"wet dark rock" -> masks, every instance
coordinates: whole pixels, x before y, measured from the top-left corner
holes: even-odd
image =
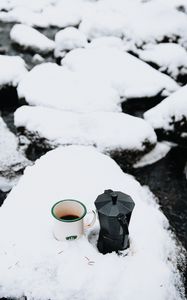
[[[150,143],[149,141],[145,141],[143,144],[143,148],[145,149],[141,151],[135,149],[131,151],[126,150],[117,151],[113,151],[109,152],[109,154],[125,172],[126,172],[130,171],[133,165],[134,164],[139,160],[140,160],[142,156],[150,152],[155,146],[155,145]]]
[[[150,109],[160,103],[164,98],[161,94],[162,94],[162,90],[158,95],[150,98],[132,98],[128,99],[123,102],[122,103],[122,110],[123,112],[134,116],[138,116],[143,115],[142,113],[147,110]],[[142,112],[141,114],[137,114],[137,111]]]
[[[4,200],[6,199],[8,192],[4,192],[0,190],[0,207],[3,204]],[[0,300],[2,300],[3,298],[0,299]],[[5,299],[5,298],[4,299]]]
[[[5,85],[7,86],[3,86],[5,87],[0,88],[0,110],[6,110],[10,111],[10,112],[15,110],[15,108],[19,107],[19,101],[17,93],[16,87]]]
[[[186,152],[187,150],[187,119],[184,115],[181,120],[177,121],[175,121],[175,117],[173,116],[172,121],[172,122],[168,123],[174,126],[172,130],[165,130],[162,128],[157,129],[155,130],[157,134],[159,140],[166,140],[174,142],[182,146],[186,147]]]

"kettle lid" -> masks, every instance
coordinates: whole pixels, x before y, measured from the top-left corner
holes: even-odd
[[[122,192],[118,191],[114,191],[110,189],[109,190],[105,190],[103,194],[99,195],[95,201],[95,205],[98,211],[99,212],[105,215],[112,217],[118,216],[120,213],[127,214],[132,212],[134,208],[135,204],[131,197],[128,195]]]

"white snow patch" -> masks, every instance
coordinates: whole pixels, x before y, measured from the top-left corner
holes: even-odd
[[[0,173],[1,175],[10,177],[15,176],[15,174],[25,168],[29,163],[29,162],[18,149],[18,141],[16,137],[7,127],[5,123],[1,117],[0,118]]]
[[[161,103],[149,110],[144,113],[144,117],[155,129],[162,128],[165,130],[174,130],[174,122],[181,121],[182,121],[183,118],[187,118],[187,85],[183,86],[179,90],[168,97],[161,102]]]
[[[144,167],[144,166],[152,164],[156,162],[165,157],[170,150],[171,149],[171,145],[169,143],[165,142],[158,142],[154,149],[147,154],[144,155],[138,162],[133,165],[134,168]]]
[[[53,51],[55,45],[54,41],[51,40],[37,30],[27,25],[19,24],[15,24],[17,25],[14,25],[10,32],[10,36],[11,40],[17,44],[25,49],[27,49],[43,53],[47,53]]]
[[[0,263],[1,267],[0,278],[1,287],[0,292],[0,297],[19,297],[23,295],[30,299],[73,299],[76,294],[76,299],[87,300],[113,299],[117,300],[126,299],[136,300],[138,294],[138,299],[167,300],[184,299],[177,289],[181,284],[180,278],[176,266],[176,260],[180,255],[173,238],[168,230],[168,224],[167,220],[158,207],[152,194],[129,175],[123,173],[117,164],[109,157],[99,153],[91,147],[75,146],[69,146],[51,151],[37,161],[33,167],[28,167],[17,185],[10,193],[0,209]],[[114,253],[105,255],[100,254],[95,246],[89,242],[87,238],[98,231],[99,227],[98,221],[84,238],[71,242],[60,242],[54,239],[52,232],[52,226],[53,222],[50,210],[54,203],[62,199],[76,199],[84,203],[88,209],[94,208],[94,202],[98,194],[102,193],[107,188],[123,191],[131,196],[135,202],[135,207],[130,224],[130,249],[127,256],[119,256]],[[93,266],[89,265],[86,256],[94,262]]]
[[[17,56],[14,56],[0,55],[0,88],[6,85],[15,86],[18,84],[18,83],[24,76],[27,72],[27,71],[24,60],[21,58]]]
[[[93,80],[99,79],[102,84],[109,84],[118,91],[119,95],[127,98],[132,98],[151,97],[156,95],[160,92],[163,91],[168,94],[178,89],[178,85],[168,76],[157,71],[145,63],[133,56],[125,52],[113,48],[103,47],[104,48],[75,49],[68,53],[62,61],[62,65],[67,67],[71,70],[85,74]]]
[[[122,40],[123,39],[121,39],[117,37],[108,36],[106,37],[101,37],[93,39],[88,45],[88,47],[95,48],[105,47],[116,48],[120,50],[124,50],[125,48],[124,44]]]
[[[32,62],[37,63],[35,64],[42,63],[44,62],[44,58],[39,54],[34,54],[32,58]]]
[[[17,176],[12,178],[8,178],[1,176],[0,177],[0,190],[4,192],[9,192],[18,182],[21,176]]]
[[[75,48],[79,48],[86,47],[87,43],[87,40],[85,35],[77,29],[73,27],[68,27],[64,29],[57,32],[55,36],[55,53],[54,51],[55,57],[59,57],[61,56],[61,52],[68,51],[69,51]]]
[[[122,109],[119,107],[120,99],[118,93],[108,85],[105,85],[97,79],[94,80],[85,74],[81,74],[69,71],[65,68],[53,63],[46,63],[34,67],[23,79],[20,83],[17,89],[20,98],[25,98],[28,103],[32,105],[36,105],[47,106],[64,110],[83,112],[102,111],[118,111]]]
[[[160,43],[162,44],[153,45],[149,45],[142,50],[138,50],[137,52],[140,58],[144,60],[145,61],[154,63],[158,66],[160,71],[165,72],[166,72],[170,75],[175,79],[180,75],[186,75],[187,73],[187,54],[185,49],[179,45],[174,43]]]
[[[80,30],[86,35],[89,40],[100,37],[105,36],[115,36],[121,38],[123,37],[124,33],[124,29],[126,22],[125,18],[119,13],[110,11],[104,12],[102,9],[101,11],[96,9],[91,15],[85,16],[84,17],[79,27]]]
[[[14,115],[14,120],[16,127],[23,127],[32,134],[46,139],[47,143],[53,146],[71,144],[94,145],[101,151],[104,152],[115,150],[123,151],[124,150],[135,150],[143,151],[145,148],[144,141],[148,142],[152,144],[156,144],[156,136],[151,126],[142,119],[138,118],[122,113],[102,112],[82,114],[80,113],[64,112],[42,107],[35,107],[23,106],[17,110]]]

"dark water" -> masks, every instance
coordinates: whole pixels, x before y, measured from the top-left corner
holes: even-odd
[[[187,159],[187,150],[183,147],[174,147],[165,158],[151,165],[136,169],[131,170],[130,174],[134,175],[139,182],[143,185],[147,185],[157,197],[162,210],[169,220],[172,230],[175,232],[177,237],[187,250],[187,181],[184,174],[184,169]],[[9,38],[9,33],[13,24],[4,24],[0,22],[0,54],[19,55],[23,57],[27,63],[29,67],[33,66],[32,58],[33,54],[25,52],[21,52],[12,45]],[[134,101],[126,103],[123,108],[124,111],[137,116],[142,116],[142,112],[161,101],[160,95],[150,105],[150,101],[148,99],[142,100],[142,106],[139,108],[139,101]],[[4,109],[0,113],[11,130],[15,133],[16,131],[13,124],[13,112],[16,108],[14,100],[13,103],[13,107]],[[56,29],[51,29],[44,32],[50,37],[54,37]],[[0,206],[6,198],[7,194],[0,191]],[[11,97],[15,99],[16,96],[15,91],[11,91],[12,94],[7,96],[9,98]],[[53,57],[48,57],[47,61],[54,61]],[[120,166],[125,170],[125,165]],[[2,96],[6,98],[6,93]]]

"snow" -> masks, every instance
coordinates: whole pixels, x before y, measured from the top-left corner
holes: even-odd
[[[14,56],[0,55],[0,88],[7,85],[12,86],[16,86],[21,79],[22,78],[23,78],[27,71],[24,60],[21,58],[17,56]]]
[[[144,113],[144,118],[156,129],[162,128],[167,131],[167,130],[172,131],[174,130],[174,124],[183,120],[183,118],[187,119],[187,85],[183,86],[179,90],[168,97],[161,102],[161,103],[149,110]]]
[[[165,142],[158,142],[154,149],[148,153],[143,156],[138,162],[133,165],[134,168],[144,167],[145,166],[150,165],[154,163],[155,163],[163,158],[167,155],[170,150],[172,146],[169,143]]]
[[[47,144],[52,146],[72,144],[92,145],[97,147],[100,151],[105,152],[115,150],[122,151],[127,150],[142,151],[146,149],[144,143],[147,142],[153,145],[156,143],[156,136],[151,126],[142,119],[138,118],[122,113],[105,112],[89,113],[85,114],[59,111],[52,109],[41,107],[36,107],[22,106],[15,112],[14,117],[15,127],[22,127],[31,134],[43,139],[43,138],[47,140]]]
[[[9,1],[7,0],[0,4],[1,9],[6,9],[7,11],[0,11],[0,20],[7,22],[12,22],[23,23],[32,26],[45,27],[53,26],[63,28],[70,26],[78,26],[81,31],[85,34],[90,41],[94,38],[106,36],[114,36],[123,38],[126,41],[132,41],[133,45],[139,47],[147,43],[153,43],[163,41],[165,37],[170,40],[178,40],[181,45],[187,46],[187,21],[186,16],[183,12],[179,11],[181,7],[185,10],[187,6],[184,0],[164,0],[145,1],[133,0],[109,0],[95,1],[73,0],[63,0],[33,1],[30,3],[26,0],[15,0]]]
[[[73,27],[68,27],[64,29],[57,32],[55,36],[55,57],[57,57],[61,56],[61,52],[65,51],[69,51],[75,48],[79,48],[86,47],[87,43],[87,40],[85,35],[77,29]]]
[[[179,45],[174,43],[160,43],[162,44],[153,45],[149,45],[142,50],[138,50],[137,53],[138,55],[142,60],[156,64],[159,68],[160,71],[165,72],[166,72],[175,79],[180,75],[186,75],[187,73],[187,54],[185,49]]]
[[[101,300],[99,299],[116,300],[127,299],[136,300],[138,294],[138,299],[166,300],[183,299],[177,288],[181,285],[180,278],[176,265],[176,260],[181,258],[181,249],[177,248],[173,237],[168,229],[168,223],[155,201],[154,197],[147,188],[142,188],[138,182],[131,176],[123,173],[117,164],[109,157],[99,153],[93,147],[73,146],[61,147],[49,152],[38,160],[33,167],[28,167],[17,185],[10,193],[0,209],[0,263],[1,267],[0,278],[1,285],[0,297],[17,297],[26,296],[28,300],[33,299],[39,300],[50,299],[58,300],[62,299]],[[90,209],[94,208],[94,199],[107,188],[123,191],[131,196],[135,202],[135,206],[130,225],[130,249],[127,256],[119,256],[114,253],[105,255],[100,254],[95,246],[88,241],[94,234],[98,234],[99,227],[98,223],[83,237],[76,241],[70,242],[60,242],[54,239],[52,232],[52,217],[49,212],[53,204],[59,200],[68,198],[80,200]],[[91,267],[88,263],[89,259],[95,262]]]
[[[30,105],[38,105],[51,107],[64,110],[83,112],[102,111],[120,111],[121,109],[119,105],[120,101],[118,93],[108,85],[105,85],[97,79],[93,80],[86,74],[80,74],[70,71],[65,68],[54,63],[44,63],[33,68],[23,79],[20,83],[17,89],[19,98],[25,98]]]
[[[101,47],[109,47],[116,48],[120,50],[124,50],[125,47],[123,42],[122,39],[118,38],[119,37],[105,36],[107,37],[103,36],[105,37],[101,37],[93,39],[88,45],[88,47],[96,48],[96,47],[100,48]]]
[[[37,30],[27,25],[19,24],[15,24],[17,25],[14,25],[10,32],[10,37],[12,41],[25,49],[43,53],[47,53],[53,51],[55,45],[54,41],[51,40]]]
[[[116,89],[120,96],[127,98],[132,98],[151,97],[157,95],[158,93],[167,94],[177,90],[178,86],[173,80],[166,75],[159,72],[145,63],[130,54],[114,48],[103,47],[101,48],[75,49],[68,53],[62,61],[62,65],[68,68],[72,71],[87,74],[91,80],[95,80],[99,78],[103,85],[107,83],[113,88]]]
[[[80,30],[86,35],[89,40],[100,37],[105,36],[115,36],[120,38],[123,37],[124,33],[125,21],[124,17],[118,13],[114,12],[107,11],[107,13],[102,12],[104,11],[95,10],[92,15],[85,16],[82,21],[79,27]]]
[[[18,176],[12,178],[8,178],[1,176],[0,177],[0,190],[4,192],[9,192],[18,182],[21,176],[18,175]]]
[[[30,163],[18,149],[18,140],[14,134],[8,129],[5,123],[1,117],[0,118],[0,175],[2,176],[13,177],[17,175],[17,173],[19,173]]]

